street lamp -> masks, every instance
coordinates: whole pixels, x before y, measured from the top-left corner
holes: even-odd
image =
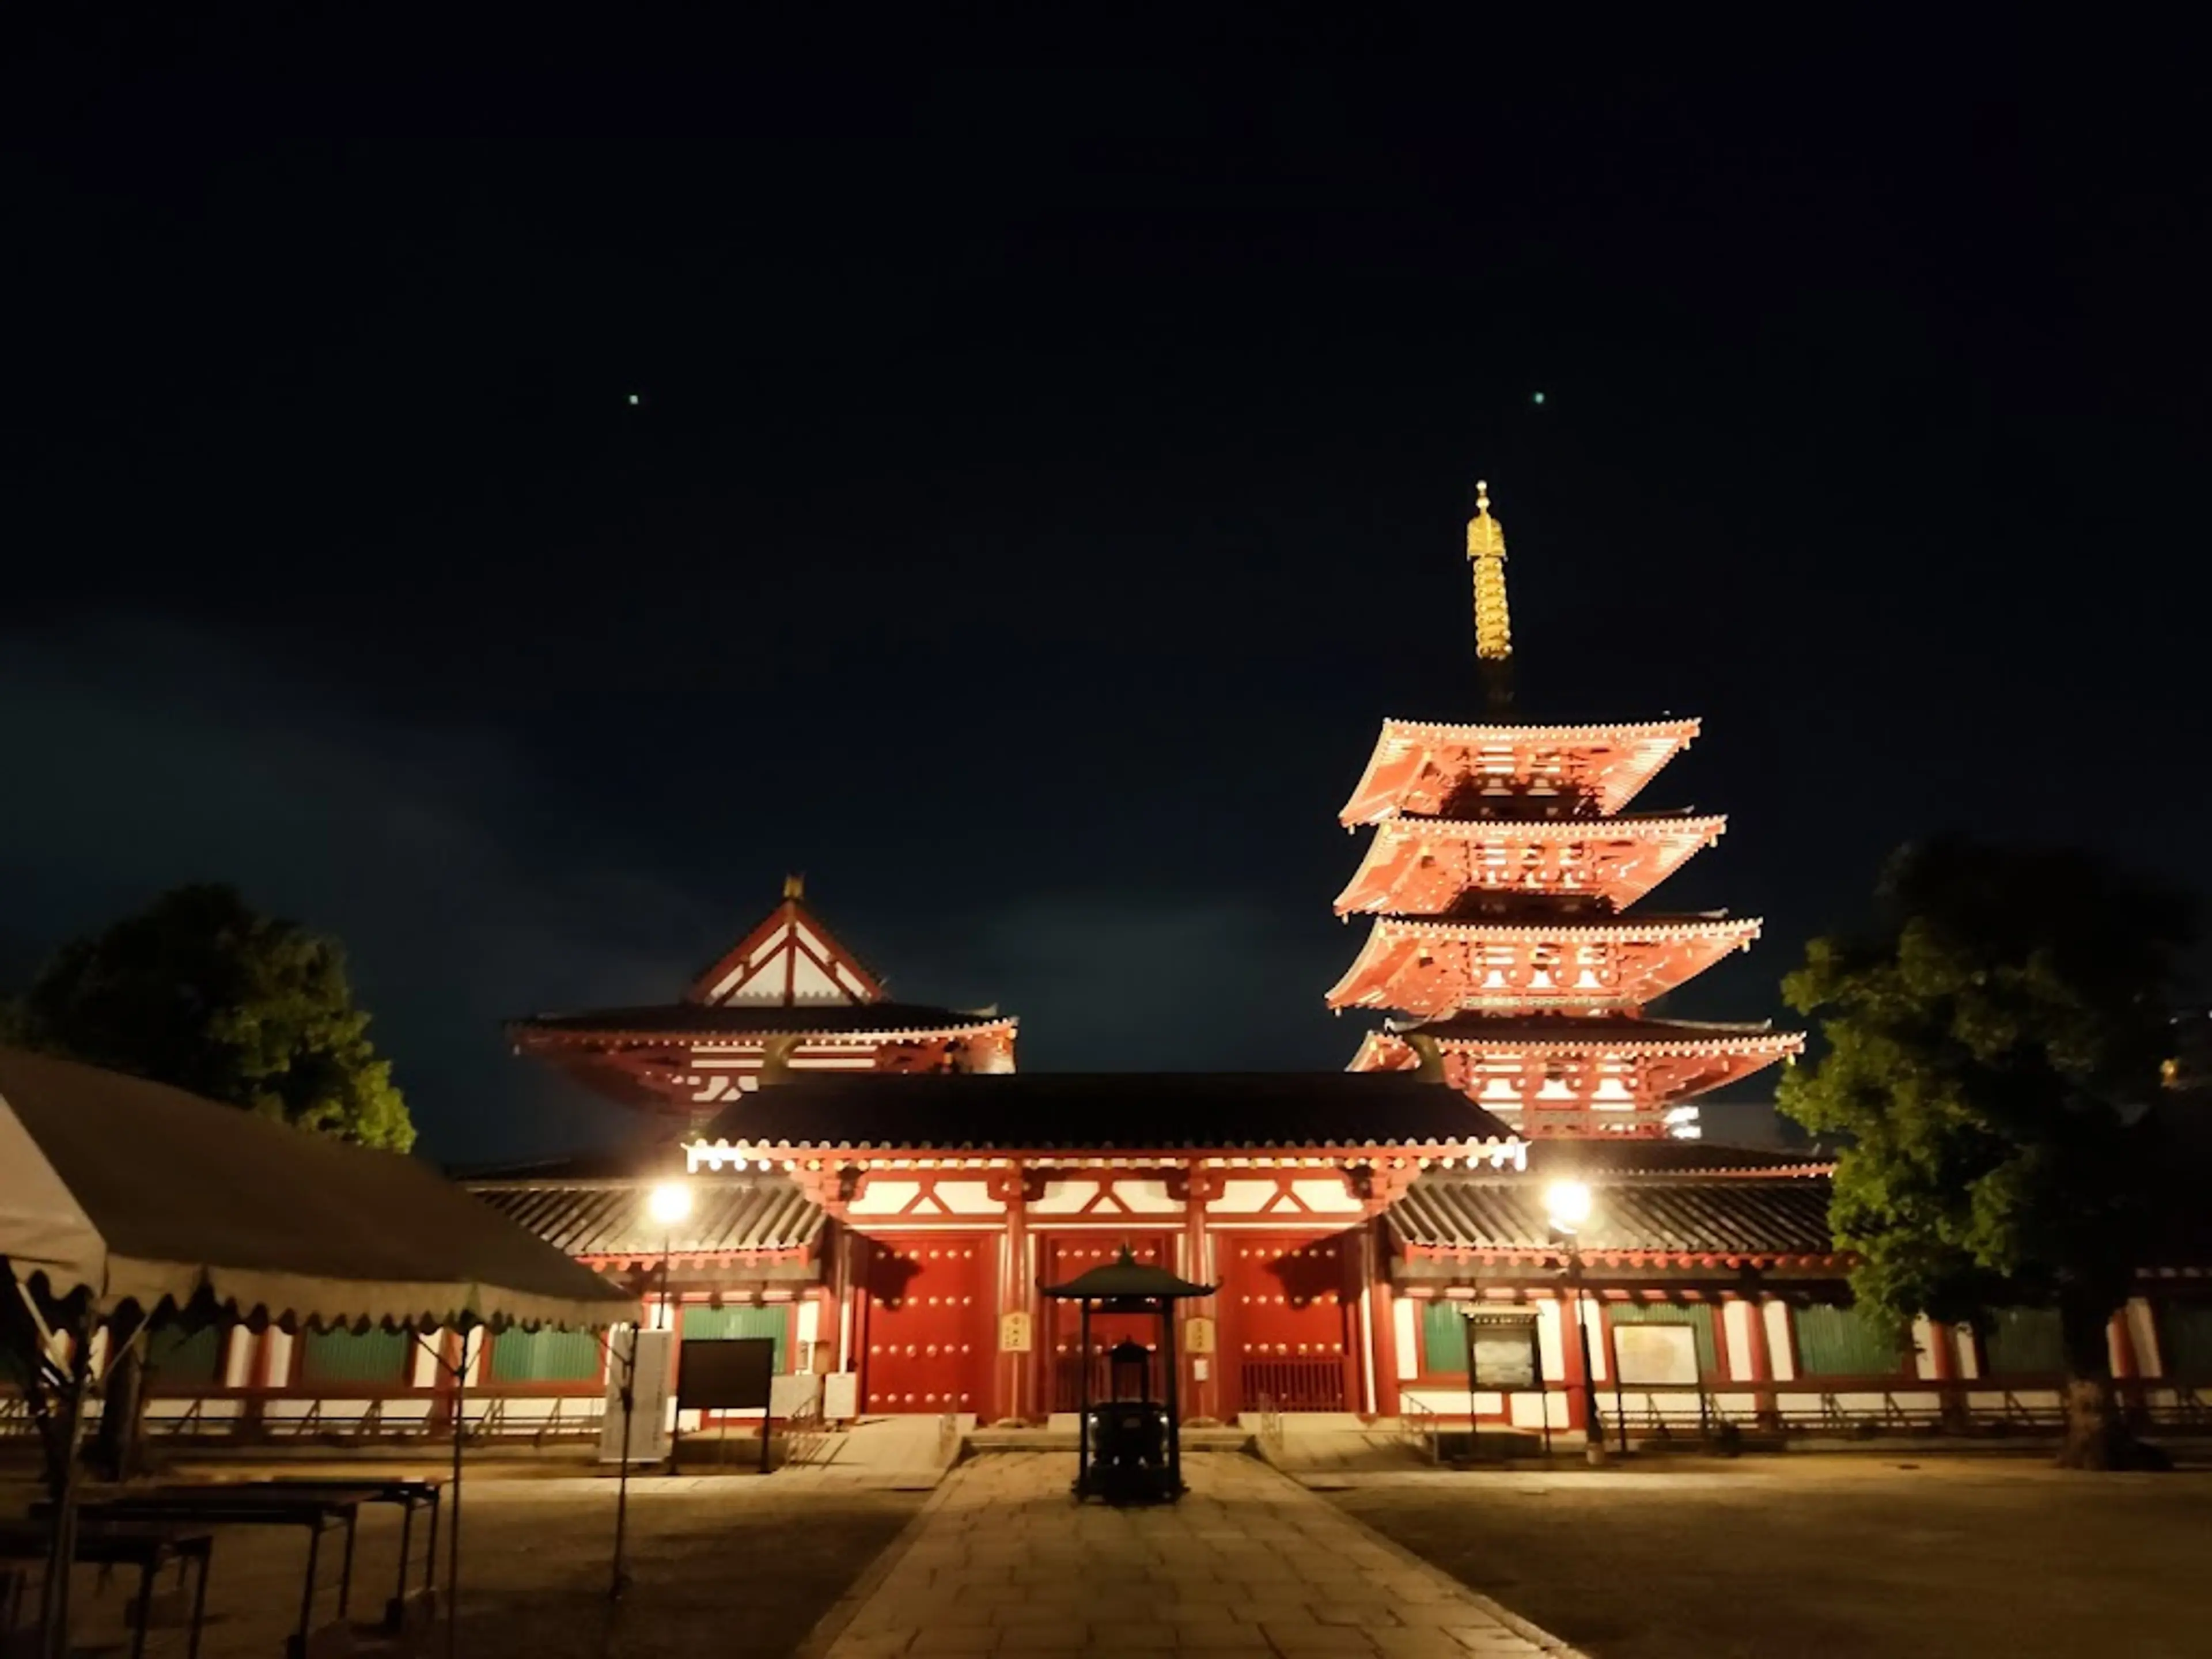
[[[673,1329],[671,1290],[671,1262],[673,1228],[690,1217],[692,1210],[692,1193],[688,1182],[669,1181],[657,1184],[649,1194],[647,1208],[651,1218],[663,1229],[664,1239],[661,1264],[662,1323],[668,1328]]]
[[[1598,1395],[1592,1368],[1590,1346],[1583,1301],[1582,1267],[1577,1234],[1588,1223],[1594,1206],[1591,1189],[1579,1180],[1564,1179],[1552,1182],[1544,1191],[1544,1204],[1553,1239],[1564,1245],[1571,1314],[1577,1334],[1584,1391],[1586,1456],[1590,1465],[1603,1465],[1606,1455],[1599,1418]]]

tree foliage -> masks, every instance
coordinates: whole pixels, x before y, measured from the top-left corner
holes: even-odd
[[[1816,939],[1783,988],[1792,1007],[1820,1018],[1826,1053],[1784,1079],[1778,1104],[1789,1117],[1841,1145],[1831,1219],[1838,1243],[1857,1256],[1852,1290],[1864,1308],[1896,1328],[1920,1312],[1945,1322],[1980,1322],[2001,1305],[2055,1306],[2063,1316],[2073,1376],[2105,1376],[2104,1324],[2151,1253],[2158,1209],[2150,1117],[2171,1042],[2169,1016],[2179,957],[2194,935],[2188,904],[2076,853],[1997,847],[1951,840],[1905,848],[1891,860],[1881,886],[1879,925],[1862,937]]]
[[[264,917],[227,885],[191,885],[173,890],[102,933],[64,945],[9,1012],[8,1040],[168,1084],[313,1131],[378,1147],[405,1151],[416,1133],[401,1096],[367,1035],[370,1016],[356,1007],[339,945],[291,922]]]
[[[1784,1079],[1781,1109],[1812,1131],[1843,1140],[1832,1218],[1838,1241],[1863,1258],[1856,1293],[1893,1317],[1970,1318],[2001,1302],[2057,1305],[2076,1290],[2115,1306],[2145,1249],[2153,1173],[2141,1154],[2142,1125],[2158,1094],[2177,957],[2192,937],[2188,907],[2076,854],[1996,848],[1952,840],[1902,849],[1881,883],[1880,927],[1863,938],[1815,939],[1784,987],[1791,1006],[1821,1018],[1827,1054]]]

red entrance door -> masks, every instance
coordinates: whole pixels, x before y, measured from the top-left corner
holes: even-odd
[[[1042,1285],[1060,1284],[1117,1260],[1125,1243],[1140,1264],[1174,1267],[1172,1237],[1088,1234],[1046,1234],[1040,1241],[1042,1260]],[[1108,1351],[1124,1340],[1136,1340],[1153,1354],[1147,1370],[1147,1390],[1152,1399],[1161,1399],[1164,1385],[1158,1355],[1159,1322],[1151,1316],[1094,1314],[1091,1322],[1092,1376],[1091,1394],[1094,1401],[1109,1398]],[[1080,1304],[1050,1298],[1051,1410],[1063,1413],[1079,1411],[1082,1395]]]
[[[923,1235],[871,1239],[867,1265],[866,1346],[863,1410],[881,1413],[951,1413],[983,1410],[993,1347],[992,1246],[980,1238]]]
[[[1231,1361],[1238,1397],[1231,1410],[1347,1411],[1358,1395],[1352,1381],[1356,1357],[1349,1317],[1355,1303],[1350,1276],[1357,1244],[1347,1237],[1268,1237],[1224,1232],[1217,1245],[1218,1258],[1225,1270],[1219,1300],[1224,1317],[1224,1358]]]

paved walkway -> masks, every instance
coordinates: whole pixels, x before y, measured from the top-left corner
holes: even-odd
[[[1064,1455],[1006,1454],[979,1457],[953,1472],[903,1540],[823,1623],[803,1652],[837,1659],[967,1653],[1133,1655],[1181,1649],[1212,1654],[1386,1656],[1389,1659],[1516,1659],[1572,1651],[1389,1543],[1296,1484],[1247,1456],[1205,1453],[1184,1460],[1192,1492],[1173,1508],[1118,1510],[1071,1501],[1072,1459]]]

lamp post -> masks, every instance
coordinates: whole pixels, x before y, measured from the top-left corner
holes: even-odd
[[[1594,1202],[1589,1187],[1581,1181],[1565,1179],[1553,1182],[1545,1190],[1544,1204],[1553,1239],[1564,1246],[1570,1308],[1577,1335],[1584,1395],[1586,1458],[1592,1466],[1601,1466],[1607,1461],[1599,1420],[1598,1396],[1591,1361],[1591,1352],[1583,1305],[1582,1269],[1577,1236],[1590,1217]]]
[[[687,1181],[672,1180],[655,1185],[648,1197],[648,1213],[663,1231],[663,1249],[661,1255],[661,1322],[672,1333],[674,1329],[670,1282],[673,1228],[691,1215],[693,1194]]]
[[[617,1508],[611,1599],[621,1600],[629,1584],[626,1564],[626,1522],[628,1480],[633,1445],[632,1430],[638,1350],[643,1329],[634,1327],[623,1357],[620,1401],[623,1421],[619,1451]],[[693,1197],[688,1182],[670,1180],[656,1185],[647,1196],[647,1213],[663,1232],[660,1271],[661,1322],[673,1332],[673,1321],[671,1303],[671,1273],[673,1229],[690,1214]]]

